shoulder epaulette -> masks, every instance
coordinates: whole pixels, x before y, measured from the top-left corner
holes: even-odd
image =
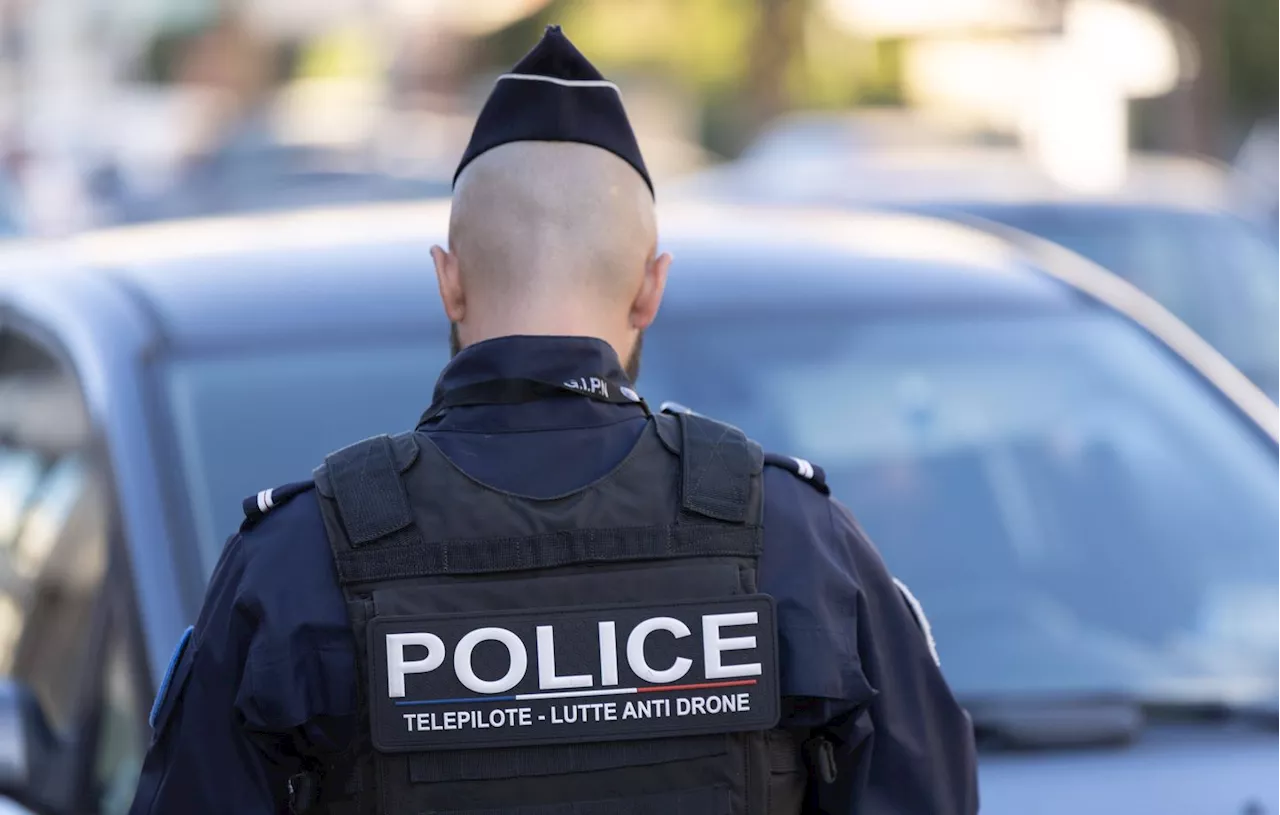
[[[680,403],[672,401],[664,401],[661,405],[659,409],[661,413],[671,414],[670,415],[680,414],[701,415],[686,406]]]
[[[829,495],[830,491],[826,482],[825,473],[822,468],[803,459],[772,453],[764,453],[764,464],[784,468],[808,483],[825,495]]]
[[[272,510],[286,503],[298,495],[314,487],[314,481],[307,481],[293,482],[274,488],[260,491],[256,495],[245,498],[242,503],[246,524],[253,524],[265,517]]]
[[[923,608],[917,599],[907,586],[895,576],[893,582],[907,605],[915,622],[925,637],[928,649],[935,663],[940,667],[940,658],[930,623],[925,615]]]

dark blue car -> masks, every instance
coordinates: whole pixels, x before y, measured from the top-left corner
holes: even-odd
[[[1275,408],[1195,335],[1078,258],[1033,244],[1020,247],[956,224],[910,216],[688,207],[662,211],[663,244],[676,258],[661,316],[648,336],[640,390],[654,405],[670,399],[741,425],[770,449],[817,461],[930,615],[947,677],[972,713],[981,743],[984,814],[1276,812],[1277,435]],[[328,451],[358,438],[413,425],[449,352],[427,248],[444,234],[446,203],[160,225],[86,235],[65,246],[15,246],[0,258],[0,673],[0,793],[40,814],[124,813],[149,736],[145,716],[173,645],[199,609],[204,584],[247,494],[306,476]]]
[[[1277,349],[1280,344],[1280,255],[1260,230],[1240,218],[1224,212],[1172,204],[1006,201],[973,200],[915,206],[911,210],[923,214],[962,218],[972,216],[1052,240],[1109,269],[1149,294],[1205,339],[1275,400],[1280,392],[1280,356]]]
[[[834,147],[818,141],[792,153],[764,149],[681,182],[685,192],[706,198],[849,207],[876,207],[964,221],[976,227],[1002,225],[1055,242],[1100,265],[1142,290],[1210,343],[1275,401],[1280,393],[1280,274],[1280,252],[1262,229],[1231,213],[1228,176],[1215,166],[1196,159],[1137,153],[1128,156],[1126,178],[1116,189],[1099,192],[1067,189],[1051,178],[1020,150],[990,147],[931,149]]]

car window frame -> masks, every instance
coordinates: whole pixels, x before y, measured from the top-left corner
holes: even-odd
[[[167,545],[176,569],[174,579],[178,587],[185,622],[193,622],[202,605],[207,582],[198,541],[197,528],[186,478],[162,477],[158,479],[161,501],[157,510],[161,515]],[[164,392],[163,370],[171,359],[182,356],[165,345],[143,360],[139,373],[139,383],[146,420],[147,436],[153,451],[155,469],[161,473],[182,473],[181,451],[174,430],[174,415]],[[132,595],[134,605],[133,618],[135,625],[141,630],[141,611],[135,591]],[[157,675],[149,672],[150,688],[156,689]],[[128,569],[129,579],[133,580],[133,569]],[[125,546],[124,557],[129,557]]]
[[[107,670],[112,648],[117,646],[122,649],[132,701],[138,714],[132,724],[143,753],[139,758],[138,769],[152,738],[147,716],[154,694],[153,681],[147,668],[142,642],[144,634],[138,615],[130,572],[122,559],[113,558],[108,561],[105,587],[100,596],[101,636],[97,639],[95,666],[98,677],[93,687],[91,714],[81,735],[84,746],[82,760],[77,764],[78,788],[85,792],[85,799],[80,802],[86,811],[100,812],[101,798],[96,776],[103,732],[107,690]]]
[[[961,211],[945,216],[971,227],[1002,237],[1020,250],[1036,272],[1066,287],[1094,308],[1116,315],[1149,336],[1247,425],[1273,452],[1280,453],[1280,424],[1268,418],[1277,406],[1260,388],[1237,369],[1211,345],[1155,300],[1127,280],[1065,247],[1028,232]],[[1128,295],[1133,295],[1147,313],[1139,314],[1119,300]],[[1098,283],[1106,284],[1108,291],[1098,290]],[[1075,276],[1075,272],[1085,272],[1083,281]]]
[[[143,631],[119,500],[117,476],[112,465],[105,431],[87,395],[80,365],[52,326],[9,303],[0,303],[0,346],[14,334],[46,355],[67,374],[81,400],[86,418],[86,436],[79,451],[88,472],[99,481],[105,525],[105,562],[102,577],[91,605],[94,610],[88,651],[75,696],[75,705],[68,729],[60,734],[66,751],[59,754],[56,775],[66,779],[69,811],[97,812],[93,783],[109,635],[114,618],[112,606],[123,610],[119,621],[128,643],[127,657],[135,676],[140,676],[142,701],[154,690],[154,681],[146,667],[146,656],[142,648]],[[137,727],[145,729],[145,703]]]
[[[1149,279],[1135,279],[1131,269],[1113,267],[1093,258],[1057,235],[1050,236],[1033,227],[1055,220],[1074,226],[1080,226],[1083,219],[1108,220],[1112,218],[1130,218],[1133,223],[1166,213],[1176,216],[1184,213],[1180,209],[1106,203],[1099,204],[1068,201],[1013,200],[1009,201],[977,201],[940,206],[934,213],[957,220],[974,219],[994,224],[1056,244],[1137,287],[1157,302],[1164,303],[1163,297],[1148,291]],[[1216,305],[1211,300],[1214,292],[1200,276],[1175,275],[1169,279],[1185,289],[1186,301],[1209,304],[1210,312],[1216,312]],[[1171,305],[1164,306],[1182,321],[1189,324],[1185,316],[1174,311]]]
[[[1249,313],[1240,309],[1242,301],[1240,294],[1244,286],[1210,286],[1205,295],[1213,311],[1214,318],[1222,326],[1243,316],[1246,320],[1260,312]],[[1274,252],[1275,247],[1271,246],[1252,224],[1227,211],[1216,211],[1209,213],[1202,213],[1204,217],[1212,219],[1216,228],[1223,231],[1234,230],[1246,236],[1241,241],[1252,241],[1270,254]],[[1280,292],[1273,287],[1274,278],[1262,271],[1255,272],[1250,266],[1241,263],[1237,253],[1225,267],[1237,284],[1256,274],[1255,280],[1265,281],[1269,289],[1266,299],[1280,298]],[[1239,369],[1252,380],[1259,375],[1265,375],[1268,371],[1260,371],[1257,356],[1245,360],[1253,363],[1246,368],[1238,365]],[[1205,237],[1202,233],[1198,238],[1203,248]],[[1251,297],[1247,295],[1242,299],[1247,300]],[[1217,340],[1212,344],[1217,349]],[[1236,365],[1234,358],[1228,358]],[[1237,242],[1243,248],[1243,243]]]

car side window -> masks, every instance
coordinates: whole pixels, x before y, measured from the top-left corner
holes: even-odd
[[[75,378],[62,364],[34,342],[12,331],[0,335],[0,671],[24,682],[36,693],[54,727],[66,728],[74,722],[80,695],[92,679],[89,662],[96,630],[94,617],[107,560],[107,521],[105,497],[87,449],[86,414]]]
[[[1214,311],[1214,333],[1204,335],[1233,364],[1275,398],[1277,359],[1277,307],[1280,303],[1280,288],[1277,284],[1277,252],[1249,227],[1228,215],[1202,219],[1205,227],[1197,232],[1196,252],[1200,271],[1213,270],[1212,275],[1203,275],[1210,282],[1204,299]]]
[[[1194,237],[1199,216],[1121,208],[1114,210],[1072,206],[996,207],[989,210],[978,208],[977,214],[1055,242],[1120,276],[1161,304],[1195,331],[1211,333],[1212,313],[1205,304],[1206,292],[1198,264]]]
[[[108,636],[104,666],[101,715],[93,761],[98,815],[126,815],[131,804],[147,746],[141,723],[145,715],[140,677],[129,657],[128,642],[123,625],[115,624]]]

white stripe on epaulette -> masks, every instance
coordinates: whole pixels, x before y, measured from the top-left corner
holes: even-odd
[[[259,492],[257,495],[257,504],[260,512],[265,513],[273,507],[273,489],[268,489]]]
[[[546,76],[508,73],[499,76],[498,81],[509,79],[545,82],[566,87],[597,87],[610,88],[621,94],[616,84],[606,80],[569,80]]]
[[[919,627],[925,635],[929,651],[935,663],[940,667],[940,658],[930,624],[921,605],[906,585],[906,584],[894,576],[893,581],[910,607]]]
[[[812,480],[815,475],[815,471],[811,463],[803,459],[792,457],[792,460],[796,462],[799,471],[798,474],[803,478],[807,480]]]
[[[665,401],[660,405],[659,412],[667,413],[667,412],[688,414],[693,415],[698,415],[688,407],[677,402],[671,401]]]

